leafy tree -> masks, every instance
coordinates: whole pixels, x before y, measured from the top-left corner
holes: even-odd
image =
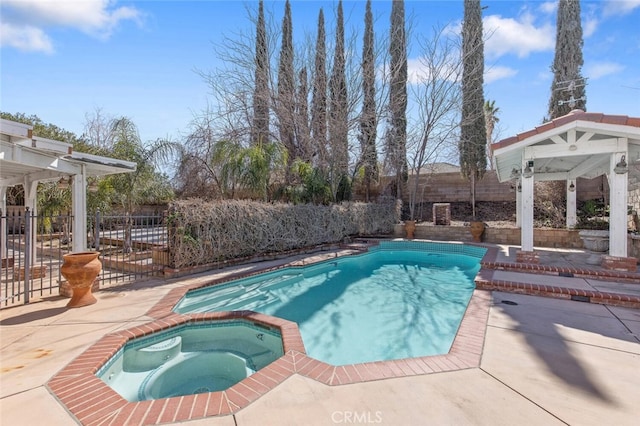
[[[0,117],[4,119],[21,123],[33,126],[33,134],[40,137],[65,142],[71,144],[80,151],[85,152],[87,151],[80,148],[87,148],[78,137],[73,132],[68,131],[50,123],[45,123],[42,119],[35,115],[31,115],[29,116],[23,113],[19,113],[13,114],[5,112],[0,112]]]
[[[464,20],[462,30],[462,46],[463,64],[462,87],[462,107],[460,145],[460,158],[461,174],[471,182],[471,201],[473,217],[476,218],[475,199],[475,190],[476,182],[483,177],[487,167],[486,150],[486,128],[484,114],[483,74],[484,70],[483,32],[480,0],[464,0]]]
[[[396,176],[396,195],[398,199],[402,199],[404,190],[408,177],[407,154],[406,150],[407,124],[406,112],[407,106],[407,54],[404,0],[393,0],[391,14],[391,24],[389,49],[390,57],[390,81],[389,98],[390,126],[387,136],[387,153],[390,157]]]
[[[486,127],[487,147],[487,156],[490,162],[490,169],[493,170],[494,166],[492,157],[490,154],[490,146],[493,142],[493,135],[496,123],[500,122],[498,115],[500,108],[495,106],[495,100],[486,100],[484,104],[484,114]]]
[[[120,203],[124,209],[127,217],[123,250],[127,253],[131,251],[131,215],[135,206],[150,199],[168,201],[173,197],[173,193],[167,181],[166,177],[156,172],[155,165],[168,160],[173,153],[180,149],[178,145],[170,141],[158,140],[151,144],[146,146],[141,142],[136,125],[129,118],[123,117],[114,121],[112,129],[113,135],[113,150],[111,154],[116,158],[134,162],[137,164],[135,172],[108,176],[109,182],[114,191],[116,201]]]
[[[287,151],[283,144],[273,142],[254,145],[242,151],[244,157],[241,181],[245,187],[252,191],[265,201],[271,200],[270,181],[271,177],[276,171],[284,169],[288,161],[288,156]]]
[[[549,103],[548,120],[568,114],[572,109],[581,109],[586,111],[586,101],[585,80],[580,73],[583,62],[582,48],[583,44],[583,36],[580,17],[580,0],[559,0],[557,14],[556,43],[554,61],[551,69],[554,74],[551,90],[551,95]]]
[[[296,105],[295,116],[295,133],[298,144],[298,157],[302,159],[306,162],[311,162],[313,150],[312,152],[310,129],[309,122],[309,117],[308,96],[309,92],[307,71],[307,67],[302,67],[299,73],[297,95],[295,105]]]
[[[360,118],[360,128],[361,160],[364,170],[365,201],[369,201],[372,182],[377,179],[377,153],[376,149],[377,127],[375,73],[374,38],[373,21],[373,15],[371,9],[371,0],[368,0],[366,5],[365,20],[365,25],[362,60],[363,90],[363,97],[362,110]]]
[[[292,164],[292,173],[299,178],[299,187],[294,187],[289,190],[289,199],[295,203],[329,204],[332,199],[332,194],[330,185],[323,173],[322,169],[317,167],[313,167],[311,163],[305,162],[300,159],[296,159]]]
[[[269,141],[269,66],[268,49],[265,22],[263,0],[260,0],[256,28],[255,55],[255,76],[253,98],[253,113],[252,140],[253,144]]]

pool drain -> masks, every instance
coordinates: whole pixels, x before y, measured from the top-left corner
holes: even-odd
[[[193,391],[193,394],[208,393],[210,392],[210,389],[206,387],[199,387]]]

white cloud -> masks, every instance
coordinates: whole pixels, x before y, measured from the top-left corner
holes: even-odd
[[[607,0],[604,5],[603,10],[605,16],[618,15],[625,15],[632,12],[635,8],[640,8],[640,0]]]
[[[488,84],[498,80],[511,77],[517,74],[518,71],[512,68],[501,66],[490,67],[490,68],[486,69],[484,77],[484,83]]]
[[[585,38],[590,36],[594,34],[598,26],[599,22],[600,21],[596,18],[588,18],[582,23],[583,35]]]
[[[521,58],[528,56],[531,52],[536,52],[553,50],[555,46],[555,27],[549,23],[547,23],[539,27],[535,26],[531,15],[526,13],[515,19],[511,18],[504,18],[499,15],[491,15],[486,17],[483,22],[485,33],[489,35],[485,43],[485,54],[489,57],[495,58],[508,54],[514,54]]]
[[[624,66],[620,64],[612,62],[600,62],[592,64],[585,69],[585,76],[590,79],[594,80],[609,75],[618,73],[624,70]]]
[[[49,54],[54,52],[53,46],[50,39],[41,29],[31,26],[16,26],[9,23],[2,22],[0,25],[0,46],[9,46],[20,50],[41,52]]]
[[[9,25],[13,34],[31,34],[31,42],[21,47],[12,43],[13,46],[24,50],[43,50],[33,48],[38,46],[39,40],[46,39],[51,47],[52,42],[44,31],[50,27],[63,27],[72,28],[93,36],[104,39],[108,38],[122,21],[133,21],[140,25],[142,21],[142,13],[136,8],[125,6],[115,7],[115,1],[105,0],[3,0],[3,7],[10,13],[5,13],[4,25]]]
[[[557,9],[557,1],[545,1],[547,2],[543,2],[539,7],[539,11],[540,10],[543,12],[548,14],[552,14],[556,13]]]

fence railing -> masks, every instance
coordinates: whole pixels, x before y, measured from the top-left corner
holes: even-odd
[[[64,279],[60,273],[64,254],[71,252],[73,215],[55,216],[33,215],[26,209],[19,215],[5,215],[0,211],[0,253],[2,261],[0,272],[0,308],[29,302],[33,299],[67,294]],[[163,214],[142,216],[134,215],[104,215],[99,212],[87,218],[87,231],[88,249],[100,251],[100,259],[103,265],[98,284],[103,288],[130,282],[161,274],[166,260],[167,233]]]

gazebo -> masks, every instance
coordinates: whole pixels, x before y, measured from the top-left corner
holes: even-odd
[[[87,178],[136,171],[136,163],[117,159],[73,151],[72,145],[64,142],[34,136],[32,126],[0,118],[0,210],[6,213],[6,196],[8,187],[19,185],[24,187],[25,207],[29,208],[32,215],[37,216],[37,187],[39,182],[64,180],[70,182],[72,190],[72,212],[74,216],[72,231],[72,250],[77,252],[87,250],[87,225],[86,202]],[[0,252],[3,256],[6,250],[4,238],[6,234],[6,221],[4,217],[0,222]],[[35,248],[35,232],[31,246]]]
[[[537,257],[533,247],[534,181],[566,181],[566,227],[573,228],[576,224],[576,181],[578,177],[591,178],[606,174],[610,188],[609,243],[609,256],[604,257],[603,266],[616,269],[635,269],[636,259],[627,257],[627,215],[629,166],[640,160],[640,118],[598,113],[588,113],[581,110],[573,110],[568,114],[545,123],[533,129],[490,145],[499,181],[517,180],[519,188],[516,192],[517,222],[521,229],[521,250],[518,254],[519,261],[536,263]]]

